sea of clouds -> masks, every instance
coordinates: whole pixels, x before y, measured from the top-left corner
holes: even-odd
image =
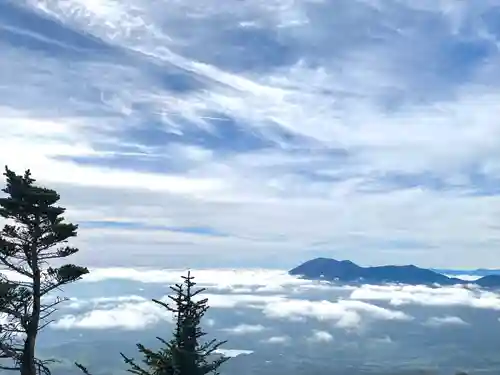
[[[500,311],[500,295],[497,291],[484,290],[472,284],[441,287],[400,285],[337,285],[322,281],[310,281],[288,275],[285,271],[257,269],[244,270],[212,269],[191,270],[199,286],[207,289],[203,296],[208,299],[210,306],[215,309],[249,308],[259,310],[266,318],[294,320],[299,321],[305,318],[331,322],[338,327],[355,329],[366,321],[387,320],[407,321],[415,318],[400,309],[405,305],[412,305],[436,307],[448,307],[453,306]],[[65,308],[65,313],[52,327],[62,329],[79,328],[94,329],[120,328],[125,329],[142,329],[172,317],[165,314],[164,309],[153,303],[145,293],[147,285],[154,284],[163,286],[178,283],[186,272],[182,270],[139,270],[123,268],[94,269],[82,280],[81,285],[90,285],[112,280],[125,280],[139,282],[143,285],[134,294],[87,298],[72,297]],[[462,319],[452,316],[436,316],[429,320],[428,324],[467,324]],[[234,332],[246,333],[261,327],[239,326],[234,328]],[[166,295],[169,291],[165,289],[163,294],[155,297],[166,299]],[[82,309],[88,310],[83,313],[77,313]],[[386,306],[381,308],[380,302]]]

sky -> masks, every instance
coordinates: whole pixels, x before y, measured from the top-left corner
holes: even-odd
[[[313,257],[324,256],[352,260],[363,265],[400,264],[453,268],[500,267],[500,121],[499,1],[391,0],[226,0],[222,6],[219,0],[0,0],[0,162],[21,173],[29,167],[37,181],[60,192],[69,219],[81,226],[75,243],[82,251],[73,259],[92,266],[231,267],[266,267],[287,269]]]

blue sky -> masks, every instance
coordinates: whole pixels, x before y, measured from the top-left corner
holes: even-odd
[[[327,0],[226,1],[222,7],[219,1],[137,0],[5,0],[0,3],[0,122],[2,129],[0,161],[19,171],[30,167],[38,180],[59,190],[71,220],[82,223],[77,243],[82,249],[79,259],[93,265],[238,266],[289,267],[314,256],[346,257],[362,264],[407,263],[438,267],[500,267],[500,196],[500,69],[498,7],[495,1]]]

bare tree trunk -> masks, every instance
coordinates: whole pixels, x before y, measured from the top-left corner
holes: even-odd
[[[35,261],[34,267],[35,269],[33,283],[33,308],[30,320],[28,324],[28,328],[23,351],[21,367],[21,375],[36,375],[35,354],[35,345],[38,332],[41,306],[40,287],[40,271]]]
[[[35,349],[35,340],[30,334],[26,339],[24,346],[22,358],[21,362],[20,373],[22,375],[36,375],[36,368],[34,359]]]
[[[32,282],[33,280],[33,304],[30,319],[28,323],[23,351],[20,375],[36,375],[35,352],[36,340],[38,332],[41,309],[41,274],[38,262],[38,241],[40,234],[39,219],[37,214],[36,225],[34,231],[33,242],[31,246],[31,265],[33,277]]]

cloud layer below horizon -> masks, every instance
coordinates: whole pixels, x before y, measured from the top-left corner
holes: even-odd
[[[459,309],[500,312],[500,296],[497,291],[484,290],[474,285],[442,287],[399,285],[336,285],[323,282],[298,279],[281,271],[251,269],[235,271],[219,269],[193,270],[198,287],[208,288],[202,297],[207,298],[211,309],[236,312],[249,309],[260,313],[263,317],[255,322],[240,322],[233,325],[208,319],[207,323],[213,331],[213,326],[230,336],[265,334],[269,336],[264,342],[285,344],[289,341],[286,334],[274,335],[264,320],[298,322],[312,321],[327,323],[331,330],[361,331],[375,322],[412,322],[433,328],[448,326],[469,326],[468,319],[455,315]],[[156,285],[160,287],[159,293],[168,293],[165,286],[179,282],[181,270],[143,271],[141,279],[133,269],[104,269],[94,271],[81,281],[81,289],[72,290],[70,302],[64,306],[62,314],[52,327],[56,329],[122,329],[134,331],[153,327],[160,322],[172,322],[172,316],[165,313],[164,309],[153,303],[145,291]],[[81,298],[77,291],[88,290],[95,294],[111,281],[115,281],[122,285],[118,290],[126,291],[132,284],[136,294],[118,293],[104,297]],[[407,309],[415,307],[430,311],[437,316],[417,317]],[[311,341],[330,341],[325,334],[312,332]],[[168,302],[167,295],[154,296]]]
[[[2,132],[0,162],[20,172],[28,167],[39,181],[60,191],[69,219],[81,224],[77,243],[83,251],[75,260],[94,266],[236,267],[240,266],[291,267],[303,260],[320,255],[351,259],[362,264],[407,263],[439,267],[500,266],[498,255],[500,204],[500,124],[496,115],[500,109],[499,5],[493,0],[477,2],[389,0],[305,0],[227,1],[222,8],[215,0],[188,2],[173,0],[8,0],[0,3],[0,124]]]

